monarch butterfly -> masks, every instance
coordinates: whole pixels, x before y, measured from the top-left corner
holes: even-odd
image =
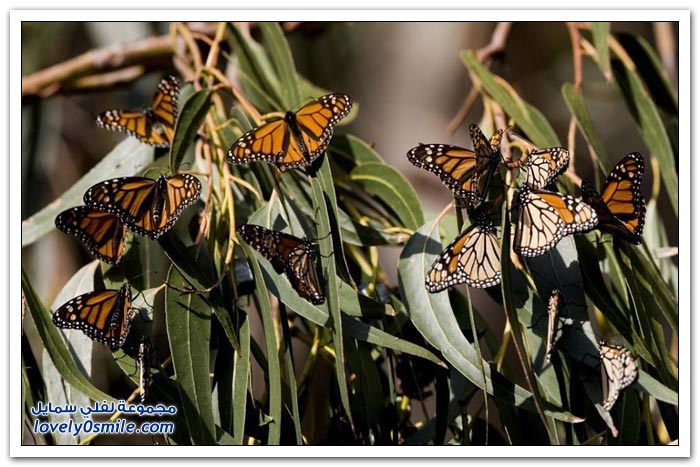
[[[538,256],[550,250],[566,235],[588,231],[595,227],[598,221],[596,213],[591,206],[585,203],[579,198],[543,190],[534,190],[525,185],[520,190],[517,203],[519,207],[514,244],[514,251],[522,256],[531,257]]]
[[[244,134],[232,145],[227,154],[227,161],[236,164],[244,164],[261,160],[277,166],[280,170],[311,165],[325,150],[332,136],[334,126],[348,114],[353,104],[352,98],[344,94],[329,94],[316,99],[305,105],[296,112],[288,111],[282,119],[267,123],[253,129]]]
[[[501,280],[500,259],[500,246],[496,233],[496,229],[492,221],[485,214],[479,214],[473,224],[448,245],[433,263],[426,277],[426,288],[431,293],[439,292],[451,286],[463,283],[467,283],[470,287],[485,288],[499,284]]]
[[[139,380],[140,398],[142,405],[145,401],[147,396],[148,389],[152,381],[151,374],[151,345],[149,340],[144,336],[140,342],[138,355],[139,375]]]
[[[244,224],[239,227],[238,231],[244,240],[252,247],[261,253],[272,265],[277,274],[285,273],[296,292],[303,298],[317,305],[324,303],[325,298],[316,273],[316,266],[315,262],[316,254],[310,240],[306,238],[301,239],[288,234],[267,229],[258,225]]]
[[[548,324],[545,357],[546,361],[550,362],[552,353],[554,348],[554,342],[556,333],[561,302],[561,292],[556,289],[551,292],[548,302]]]
[[[157,180],[141,177],[122,177],[104,181],[89,188],[84,195],[85,204],[95,209],[115,214],[123,224],[131,230],[141,235],[146,235],[155,239],[171,228],[180,216],[184,209],[195,203],[199,198],[201,193],[201,184],[195,176],[188,174],[179,174],[171,177],[162,176]]]
[[[644,172],[644,160],[640,153],[631,153],[621,160],[607,177],[602,195],[597,192],[590,180],[584,179],[581,186],[583,199],[593,207],[599,216],[599,229],[616,235],[636,245],[641,244],[646,210],[645,203],[641,193],[641,185]]]
[[[107,345],[114,351],[120,348],[124,343],[128,334],[133,316],[130,306],[131,302],[131,291],[130,284],[126,281],[119,290],[109,290],[95,291],[83,294],[70,300],[57,309],[52,318],[53,323],[59,328],[74,329],[79,329],[93,340]]]
[[[562,173],[567,169],[570,161],[570,156],[568,150],[558,147],[542,150],[532,151],[529,155],[525,164],[526,172],[526,182],[531,188],[538,189],[544,188],[556,179]]]
[[[609,412],[616,402],[622,390],[632,384],[636,379],[638,375],[638,368],[636,360],[632,355],[630,351],[619,345],[607,344],[601,340],[599,350],[600,358],[605,374],[603,391],[605,395],[603,406]]]
[[[99,126],[108,130],[125,132],[145,143],[157,147],[169,147],[173,139],[175,123],[178,115],[177,104],[179,92],[179,80],[173,76],[168,76],[160,81],[153,99],[152,107],[147,108],[142,111],[109,110],[98,115],[96,121]]]
[[[474,147],[474,151],[455,146],[440,144],[420,144],[410,150],[407,154],[408,160],[414,165],[438,175],[442,182],[453,192],[454,196],[465,200],[468,206],[475,207],[485,198],[491,174],[498,163],[502,130],[497,131],[492,137],[489,143],[477,125],[471,124],[470,132]]]
[[[126,235],[126,228],[115,215],[108,212],[99,211],[85,206],[79,206],[61,212],[55,219],[55,225],[60,230],[79,239],[94,257],[111,264],[118,264],[121,260],[125,245]]]

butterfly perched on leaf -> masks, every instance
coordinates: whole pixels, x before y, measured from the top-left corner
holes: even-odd
[[[109,110],[98,115],[97,123],[100,127],[110,130],[124,132],[147,144],[157,147],[169,147],[172,142],[178,113],[177,104],[179,93],[179,80],[173,76],[168,76],[160,81],[153,99],[152,106],[140,111]]]
[[[611,410],[619,397],[621,391],[633,383],[636,379],[638,375],[638,366],[635,358],[628,349],[618,345],[609,344],[601,340],[599,350],[600,360],[605,374],[603,378],[604,385],[603,389],[604,397],[603,407],[608,411]]]
[[[586,179],[583,180],[581,187],[584,200],[594,208],[599,218],[598,228],[603,231],[611,233],[634,244],[641,244],[646,210],[645,202],[641,193],[642,178],[644,173],[644,160],[640,153],[631,153],[621,160],[607,177],[602,193],[600,195],[595,189],[593,183]]]
[[[476,215],[472,225],[463,232],[443,250],[434,262],[426,276],[425,282],[427,290],[431,293],[439,292],[451,286],[465,283],[471,287],[485,288],[497,285],[501,280],[500,251],[500,243],[496,234],[496,228],[493,223],[484,213]]]
[[[344,94],[329,94],[314,100],[305,105],[295,112],[287,111],[282,119],[263,124],[243,134],[229,149],[226,157],[228,162],[235,164],[245,164],[258,161],[264,161],[274,165],[283,171],[292,168],[309,166],[324,152],[332,136],[335,125],[349,113],[353,103],[352,99]]]
[[[592,207],[581,200],[572,196],[544,190],[534,190],[523,184],[520,190],[517,201],[518,209],[515,237],[513,247],[515,252],[523,256],[532,257],[541,255],[553,248],[563,237],[570,234],[587,232],[595,227],[598,222],[598,217]]]
[[[548,300],[547,312],[548,314],[548,323],[545,356],[545,361],[550,362],[552,353],[554,349],[554,343],[556,334],[559,315],[562,299],[562,295],[560,291],[555,289],[552,292]]]
[[[420,144],[409,151],[406,156],[412,164],[436,174],[440,179],[452,192],[455,197],[465,200],[468,207],[476,208],[485,198],[487,193],[491,175],[498,164],[500,156],[500,144],[503,131],[500,130],[493,135],[490,142],[486,138],[478,126],[471,124],[470,133],[474,147],[474,151],[460,147],[442,144]]]
[[[261,226],[249,224],[245,224],[238,227],[238,232],[246,243],[259,252],[271,263],[275,271],[279,274],[284,273],[299,296],[317,305],[324,303],[325,298],[316,273],[316,254],[311,241],[306,238],[302,239],[285,233],[267,229]]]
[[[52,317],[52,321],[58,328],[73,329],[79,329],[92,340],[108,345],[114,351],[120,348],[124,343],[129,332],[133,316],[131,308],[131,290],[129,282],[125,282],[119,290],[105,290],[86,293],[72,299],[64,304],[55,311]]]
[[[201,184],[195,176],[188,174],[179,174],[169,177],[161,176],[158,180],[142,177],[124,177],[112,179],[94,185],[84,193],[84,203],[91,208],[112,213],[129,229],[141,235],[147,235],[154,240],[170,229],[177,220],[185,208],[193,204],[201,197]]]
[[[112,264],[118,264],[121,260],[124,251],[127,231],[125,227],[114,214],[96,210],[86,206],[79,206],[61,212],[55,219],[55,225],[60,230],[79,239],[93,256],[105,262]]]

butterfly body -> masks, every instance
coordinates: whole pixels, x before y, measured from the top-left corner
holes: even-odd
[[[342,94],[330,94],[314,100],[295,112],[287,111],[282,119],[263,124],[245,133],[232,145],[227,154],[227,161],[236,164],[244,164],[259,161],[263,161],[275,165],[281,170],[309,166],[324,152],[332,136],[334,126],[350,112],[353,102],[349,96]]]
[[[603,191],[599,194],[589,180],[584,179],[581,186],[583,199],[594,208],[600,219],[598,226],[600,230],[613,234],[636,245],[641,244],[645,217],[646,207],[641,191],[641,186],[644,169],[644,160],[640,153],[631,153],[618,163],[607,178]]]
[[[129,283],[125,282],[119,290],[107,290],[90,292],[76,297],[62,305],[52,316],[52,321],[57,327],[69,329],[79,329],[91,339],[109,346],[113,351],[121,347],[125,341],[128,334],[133,316],[130,309],[131,301],[131,289]]]
[[[108,110],[97,116],[97,125],[108,130],[124,132],[147,144],[157,147],[169,147],[173,139],[176,119],[178,114],[177,103],[179,92],[179,80],[171,75],[161,80],[154,96],[152,106],[141,111]]]
[[[427,290],[431,293],[437,293],[451,286],[465,283],[471,287],[485,288],[497,285],[501,280],[500,257],[500,244],[496,235],[496,229],[494,223],[485,215],[481,214],[476,216],[474,223],[445,248],[432,264],[425,281]]]
[[[580,199],[572,196],[544,190],[535,190],[523,185],[518,196],[518,213],[515,238],[513,247],[515,252],[526,257],[532,257],[541,255],[553,248],[563,237],[570,234],[587,232],[595,227],[598,221],[597,215],[593,208]]]
[[[271,264],[278,274],[285,274],[296,292],[302,297],[316,305],[324,303],[325,298],[316,273],[316,254],[311,241],[305,238],[301,239],[291,235],[268,229],[258,225],[244,224],[239,227],[238,231],[243,239],[253,248],[261,253]]]
[[[622,390],[632,384],[636,379],[638,375],[638,366],[636,360],[629,350],[621,346],[612,344],[607,344],[601,340],[599,350],[601,363],[605,374],[604,381],[604,392],[606,395],[602,405],[608,412],[612,409]]]
[[[161,176],[158,180],[142,177],[124,177],[112,179],[96,184],[86,191],[84,198],[85,203],[92,208],[112,213],[118,217],[121,222],[134,232],[156,239],[172,227],[184,210],[198,200],[201,194],[201,184],[197,178],[189,174],[179,174],[171,177]]]
[[[113,213],[100,211],[84,206],[79,206],[62,212],[55,218],[55,225],[60,230],[79,239],[94,257],[111,264],[118,264],[121,260],[126,240],[126,228]]]

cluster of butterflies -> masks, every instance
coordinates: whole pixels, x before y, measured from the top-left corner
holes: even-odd
[[[192,174],[177,174],[169,177],[162,176],[156,180],[145,177],[125,177],[110,179],[94,185],[85,192],[83,199],[85,205],[71,208],[60,213],[54,221],[58,229],[77,238],[95,258],[110,264],[120,264],[124,252],[128,231],[155,239],[167,232],[175,223],[186,208],[194,204],[201,196],[201,182]],[[79,329],[92,339],[107,345],[113,350],[120,348],[127,337],[132,317],[130,305],[132,300],[130,284],[126,281],[119,290],[96,291],[78,296],[59,307],[53,315],[52,320],[60,328]],[[152,107],[140,112],[108,111],[99,115],[97,121],[100,126],[124,131],[151,145],[162,147],[168,146],[172,139],[177,114],[178,80],[170,75],[159,83]]]
[[[584,180],[582,187],[583,199],[550,190],[556,178],[568,168],[570,156],[565,148],[550,148],[543,150],[532,150],[525,158],[506,165],[510,169],[524,167],[526,176],[517,196],[516,230],[513,245],[514,251],[523,257],[535,257],[548,252],[566,235],[586,232],[596,228],[635,244],[641,244],[645,212],[645,203],[640,191],[645,162],[639,153],[631,153],[621,160],[607,177],[602,193],[598,193],[590,181]],[[437,293],[451,286],[465,283],[472,287],[485,288],[497,285],[501,282],[500,259],[500,246],[495,225],[486,202],[492,175],[497,172],[501,158],[500,147],[503,131],[499,130],[489,142],[477,126],[473,124],[470,129],[474,150],[442,144],[421,144],[407,152],[408,160],[414,165],[438,175],[440,179],[465,206],[472,222],[438,257],[432,265],[426,277],[426,287],[430,293]]]
[[[124,177],[103,181],[88,189],[84,195],[85,205],[65,210],[57,216],[55,222],[58,229],[79,239],[94,257],[111,264],[119,264],[123,256],[128,231],[156,239],[172,227],[185,209],[195,203],[201,196],[201,183],[191,174],[177,174],[169,177],[162,176],[156,180],[144,177]],[[332,136],[335,124],[347,115],[352,106],[352,98],[343,94],[330,94],[314,100],[295,112],[287,112],[283,119],[264,124],[246,133],[233,144],[226,159],[235,165],[262,160],[275,165],[281,170],[309,167],[323,154]],[[119,290],[103,290],[83,294],[65,303],[54,312],[52,320],[60,328],[79,329],[91,339],[107,345],[113,350],[121,348],[127,338],[133,316],[131,287],[127,280]],[[299,295],[315,304],[323,304],[325,297],[316,273],[315,252],[311,241],[246,223],[238,230],[243,239],[270,261],[276,272],[285,274]],[[159,83],[152,106],[141,111],[109,110],[96,117],[98,125],[106,129],[124,132],[147,144],[157,147],[169,147],[173,140],[178,112],[179,80],[169,75]],[[142,342],[139,355],[144,352]]]
[[[570,154],[563,147],[531,151],[524,162],[510,163],[507,168],[526,167],[526,179],[517,198],[518,212],[514,249],[520,255],[529,257],[544,254],[566,235],[588,231],[596,227],[636,244],[641,242],[645,208],[640,189],[645,162],[638,153],[629,154],[612,170],[600,195],[587,179],[582,185],[583,200],[547,189],[568,166]],[[491,178],[499,167],[502,129],[488,141],[477,125],[470,128],[474,150],[441,144],[421,144],[408,152],[408,159],[414,164],[438,175],[442,181],[467,208],[472,224],[439,255],[426,277],[426,287],[432,294],[461,283],[480,288],[495,286],[501,282],[500,247],[495,224],[485,206]],[[127,230],[156,239],[172,227],[184,210],[200,198],[202,184],[189,173],[154,179],[142,177],[123,177],[104,181],[93,186],[84,195],[85,205],[66,210],[57,216],[56,225],[59,230],[77,237],[96,259],[118,265],[124,252]],[[325,151],[332,137],[335,125],[349,113],[354,101],[346,94],[329,94],[309,102],[296,111],[287,111],[283,118],[263,124],[243,134],[228,150],[226,160],[234,165],[264,161],[282,170],[311,167]],[[116,350],[125,343],[132,317],[130,284],[126,281],[119,290],[105,290],[80,295],[61,306],[52,316],[57,327],[82,330],[87,336]],[[316,272],[316,254],[311,240],[245,223],[237,229],[242,239],[266,258],[278,274],[285,274],[298,295],[314,304],[324,304],[325,296]],[[172,143],[177,117],[178,80],[171,75],[160,82],[151,107],[141,111],[108,111],[98,115],[97,124],[104,128],[125,132],[145,143],[158,147],[168,147]],[[600,357],[608,377],[608,395],[603,405],[609,410],[616,401],[620,391],[633,382],[637,375],[636,361],[625,348],[601,343]],[[547,355],[549,361],[553,347],[560,297],[554,293],[550,303]],[[147,353],[142,340],[139,353]]]

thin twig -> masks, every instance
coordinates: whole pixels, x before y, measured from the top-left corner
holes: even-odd
[[[496,53],[504,51],[508,35],[514,22],[499,22],[494,29],[489,43],[475,52],[476,60],[482,63],[488,58]],[[447,134],[452,134],[456,129],[464,120],[467,116],[476,99],[479,90],[473,86],[457,113],[451,120],[446,129]]]
[[[665,70],[666,74],[674,89],[676,96],[678,91],[678,78],[677,45],[672,22],[654,22],[653,26],[656,45]]]

